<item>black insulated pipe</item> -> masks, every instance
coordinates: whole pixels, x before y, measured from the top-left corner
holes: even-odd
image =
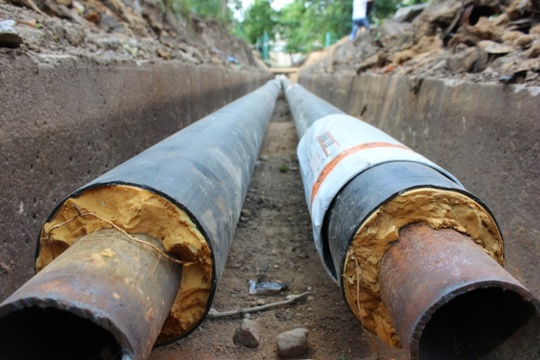
[[[203,321],[209,309],[221,275],[262,141],[280,89],[279,81],[272,80],[265,85],[178,132],[72,193],[54,209],[41,230],[36,256],[37,275],[0,304],[0,358],[8,360],[21,359],[146,359],[154,345],[166,344],[188,335]]]
[[[483,202],[465,189],[453,175],[381,131],[338,110],[300,86],[282,78],[282,83],[299,132],[298,156],[309,210],[312,220],[315,243],[327,271],[340,286],[348,306],[364,327],[392,346],[404,348],[411,359],[509,359],[531,360],[540,358],[540,301],[502,267],[504,261],[502,236],[493,214]],[[317,108],[323,109],[318,117]]]

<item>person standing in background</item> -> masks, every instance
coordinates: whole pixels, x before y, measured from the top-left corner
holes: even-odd
[[[368,0],[354,0],[353,4],[352,21],[352,30],[350,36],[350,40],[354,40],[357,32],[360,26],[364,26],[368,30],[370,29],[370,25],[369,21],[367,17],[367,6]]]

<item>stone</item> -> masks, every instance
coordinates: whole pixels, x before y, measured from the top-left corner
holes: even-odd
[[[298,328],[293,330],[285,332],[277,336],[276,340],[277,342],[278,352],[279,356],[286,357],[294,357],[303,355],[308,349],[308,342],[307,338],[309,331],[305,328]]]
[[[532,45],[525,53],[525,56],[529,58],[535,58],[540,57],[540,40],[536,40]]]
[[[257,325],[256,321],[244,318],[241,325],[235,332],[233,339],[234,343],[251,348],[254,348],[258,346],[260,341],[260,336]]]
[[[417,4],[415,5],[402,7],[398,9],[396,13],[394,15],[394,19],[401,22],[411,22],[427,8],[428,4]]]
[[[241,216],[248,217],[252,217],[252,212],[248,209],[242,209],[241,212]]]
[[[473,70],[474,64],[478,61],[479,55],[478,49],[475,47],[464,47],[458,51],[449,58],[448,63],[449,67],[454,73],[469,72]]]

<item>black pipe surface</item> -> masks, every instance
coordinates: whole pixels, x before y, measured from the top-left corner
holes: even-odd
[[[346,254],[349,249],[352,240],[359,227],[373,212],[391,199],[406,191],[418,188],[426,187],[465,192],[462,187],[432,168],[422,164],[411,162],[389,162],[369,168],[356,177],[343,187],[335,198],[327,212],[322,232],[324,241],[325,250],[324,254],[331,257],[325,262],[335,279],[341,279]]]
[[[315,96],[297,84],[290,82],[285,78],[281,78],[281,79],[288,103],[296,105],[289,108],[294,118],[299,139],[304,135],[307,130],[314,122],[327,115],[335,115],[344,114],[344,112],[331,104]],[[294,92],[289,90],[294,88]]]
[[[55,208],[43,226],[36,252],[36,270],[40,271],[85,235],[104,229],[116,229],[134,243],[140,244],[170,261],[182,264],[182,276],[176,297],[157,339],[146,337],[145,324],[123,315],[108,320],[114,329],[116,321],[131,329],[140,327],[141,331],[111,332],[126,359],[144,359],[156,341],[157,345],[169,343],[187,335],[199,326],[207,314],[221,276],[261,144],[281,86],[273,79],[260,88],[187,127],[115,168],[74,192]],[[67,312],[66,319],[72,314],[79,316],[88,310],[67,294],[52,302],[44,292],[40,298],[19,298],[18,294],[29,290],[24,286],[0,304],[0,355],[2,351],[3,335],[10,331],[10,322],[1,320],[12,315],[14,311],[33,311],[48,304],[57,303],[58,312],[51,312],[51,318],[61,312]],[[100,317],[99,305],[104,307],[104,312],[116,314],[114,310],[121,302],[113,296],[101,299],[94,315],[82,316],[91,319]],[[160,240],[163,250],[140,239],[138,233]],[[134,257],[133,276],[146,269],[134,265],[140,254]],[[95,259],[112,256],[106,248]],[[150,322],[154,317],[152,311],[143,316]],[[100,287],[100,280],[96,278],[94,286]],[[124,344],[138,344],[133,347]]]

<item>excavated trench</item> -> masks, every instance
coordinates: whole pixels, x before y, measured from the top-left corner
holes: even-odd
[[[203,66],[134,63],[102,64],[62,56],[48,59],[40,65],[21,57],[7,69],[0,70],[2,81],[0,111],[0,146],[4,176],[0,180],[0,191],[4,199],[0,219],[0,230],[4,237],[0,245],[0,299],[4,299],[33,275],[34,250],[39,231],[51,209],[64,197],[93,179],[197,120],[261,86],[270,76],[266,73],[243,72]],[[538,170],[540,119],[537,111],[540,88],[515,85],[483,84],[437,80],[418,81],[404,77],[364,75],[353,78],[301,74],[299,80],[306,88],[350,114],[371,123],[451,172],[471,191],[483,199],[489,206],[502,231],[505,241],[506,269],[536,295],[540,296],[540,275],[534,266],[540,250],[540,228],[536,220],[540,217]],[[378,343],[373,351],[373,342],[361,334],[351,340],[371,350],[352,354],[366,360],[375,353],[394,354]],[[228,352],[235,358],[261,358],[261,354]],[[318,263],[314,249],[309,249],[307,260]],[[265,358],[275,358],[273,351],[266,346]],[[332,288],[331,296],[338,303],[338,289]],[[328,353],[311,349],[313,358]],[[289,154],[288,164],[296,163],[295,155]],[[322,343],[324,334],[314,335]],[[390,355],[401,359],[404,354]],[[332,285],[323,281],[320,287]],[[315,323],[320,325],[325,322],[324,318]]]

